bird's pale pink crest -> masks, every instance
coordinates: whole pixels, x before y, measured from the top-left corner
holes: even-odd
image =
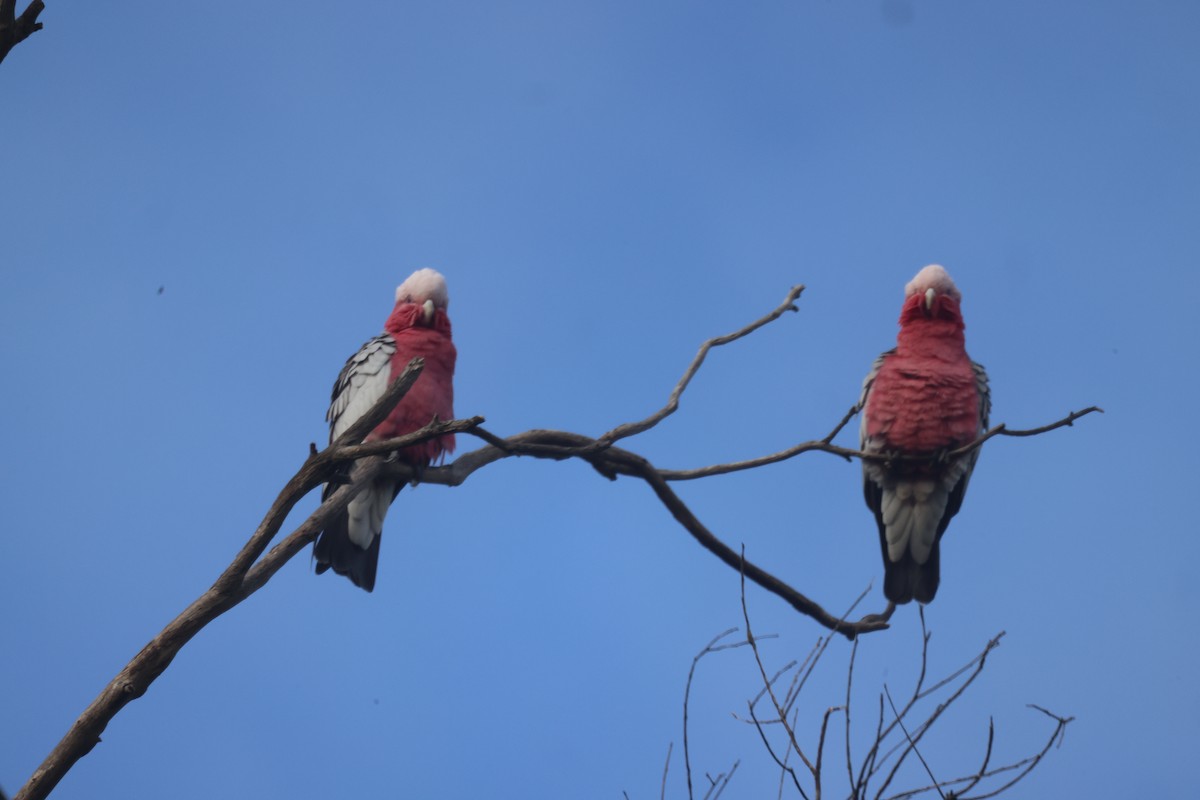
[[[446,310],[449,302],[448,291],[444,276],[432,268],[424,268],[414,272],[401,284],[396,288],[396,303],[409,302],[419,305],[424,304],[427,300],[432,301],[435,308]]]
[[[961,294],[952,279],[943,267],[937,264],[931,264],[920,270],[917,274],[905,287],[905,296],[909,297],[915,294],[925,294],[927,290],[933,289],[936,294],[943,294],[953,297],[956,301],[961,302]]]

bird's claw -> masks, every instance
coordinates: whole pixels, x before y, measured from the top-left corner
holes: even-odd
[[[887,607],[883,612],[876,614],[867,614],[859,621],[862,623],[888,623],[896,608],[896,606],[894,602],[889,601]]]

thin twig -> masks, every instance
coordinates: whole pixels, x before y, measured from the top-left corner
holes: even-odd
[[[985,800],[1001,793],[1020,781],[1034,769],[1056,743],[1060,746],[1065,737],[1066,726],[1076,718],[1072,717],[1062,717],[1034,704],[1029,704],[1029,706],[1056,720],[1056,725],[1045,745],[1039,753],[1012,766],[1012,769],[1027,763],[1026,768],[1007,783],[986,794],[976,796],[972,798],[961,798],[961,800]]]
[[[698,653],[694,656],[685,685],[685,693],[683,705],[683,743],[685,759],[685,768],[689,799],[693,797],[693,788],[689,744],[689,709],[690,691],[696,668],[700,660],[706,655],[728,649],[744,646],[747,642],[739,641],[730,643],[718,644],[722,640],[738,631],[737,627],[725,630],[716,636]],[[664,769],[664,791],[665,789],[665,773]]]
[[[985,666],[988,654],[997,647],[1004,632],[1002,632],[989,641],[982,652],[965,667],[955,672],[956,676],[962,675],[966,668],[975,663],[975,668],[944,702],[939,703],[929,716],[916,730],[913,741],[918,742],[947,709],[951,707],[973,683],[978,678]],[[902,752],[878,791],[876,797],[880,797],[894,778],[907,755],[912,750],[911,746]],[[946,685],[950,678],[939,682],[935,687]],[[884,762],[897,748],[893,748],[883,759]],[[921,695],[927,696],[928,691]]]
[[[873,749],[879,748],[896,727],[899,720],[906,716],[922,695],[922,689],[927,672],[928,662],[928,646],[931,636],[926,626],[923,606],[918,608],[920,624],[921,646],[920,667],[912,694],[902,711],[882,730],[882,734],[876,737]],[[887,761],[890,757],[903,743],[901,742],[886,752],[880,760],[880,766]],[[886,789],[887,780],[879,791]],[[879,700],[882,706],[883,699],[882,694]],[[868,780],[874,772],[868,774]]]
[[[660,800],[665,800],[666,794],[667,781],[671,756],[673,748],[673,742],[670,741],[664,765],[660,794]]]
[[[816,767],[814,773],[814,779],[815,785],[814,793],[818,800],[821,796],[821,785],[823,766],[824,745],[826,738],[830,716],[835,712],[844,709],[844,707],[834,706],[826,709],[821,723],[817,748],[816,763]]]
[[[763,682],[767,690],[767,695],[770,699],[776,711],[778,720],[786,720],[786,715],[772,689],[756,643],[752,634],[745,594],[745,574],[744,569],[741,576],[741,603],[747,641],[750,645]],[[791,746],[811,773],[816,774],[815,765],[808,759],[789,726],[784,725]],[[745,563],[743,546],[742,557],[742,562]]]
[[[703,800],[717,800],[721,795],[729,783],[740,764],[740,760],[736,760],[727,773],[720,773],[715,779],[709,776],[710,786],[708,790],[705,794]]]
[[[854,667],[859,642],[856,638],[852,646],[847,673],[847,680],[844,709],[845,747],[845,758],[851,798],[857,798],[857,793],[853,769],[851,750],[851,698]]]
[[[594,446],[598,448],[606,447],[621,439],[639,434],[655,426],[662,420],[677,410],[680,398],[712,348],[730,343],[746,336],[758,329],[782,316],[787,311],[798,311],[795,302],[804,290],[803,284],[790,289],[783,302],[770,313],[732,333],[712,338],[704,342],[671,393],[665,406],[650,416],[640,421],[622,424],[598,437]]]
[[[1092,413],[1105,413],[1101,407],[1091,406],[1079,411],[1072,411],[1064,418],[1043,426],[1027,429],[1009,429],[1006,425],[1001,424],[991,429],[973,442],[947,454],[948,457],[958,457],[976,449],[993,436],[1000,435],[1012,437],[1027,437],[1039,435],[1063,427],[1072,427],[1075,420]]]
[[[748,701],[747,704],[750,717],[768,753],[783,772],[791,777],[794,787],[804,800],[808,800],[808,796],[801,785],[794,769],[786,763],[788,759],[781,759],[775,752],[762,726],[762,721],[758,720],[752,703]],[[786,748],[785,756],[791,753],[792,748]]]
[[[989,716],[989,726],[987,742],[983,761],[978,771],[972,780],[960,791],[955,793],[960,795],[970,791],[987,775],[993,749],[995,734],[994,719]]]
[[[890,691],[885,682],[884,687],[884,692],[889,704],[891,707],[896,721],[907,740],[911,749],[916,755],[920,762],[924,767],[940,797],[945,800],[945,796],[940,787],[939,782],[917,747],[916,743],[904,725],[902,720],[897,713],[896,707],[890,694]]]
[[[783,770],[781,770],[777,796],[777,800],[782,800],[783,792],[785,784],[785,778],[787,774],[787,763],[790,758],[791,750],[789,749],[785,751],[783,762]],[[794,713],[792,723],[794,727],[795,724],[795,719],[798,712]],[[795,777],[793,772],[793,774],[793,780]],[[762,733],[760,728],[760,734]]]
[[[832,444],[832,436],[842,429],[857,410],[855,407],[834,429],[834,434],[823,439],[802,442],[780,451],[756,458],[689,469],[660,469],[661,476],[667,481],[685,481],[742,471],[781,462],[809,452],[824,452],[848,460],[857,459],[874,462],[921,463],[964,455],[978,448],[995,436],[1007,436],[1022,437],[1039,435],[1059,428],[1072,426],[1077,419],[1093,412],[1103,413],[1101,408],[1093,406],[1080,411],[1073,411],[1066,416],[1049,424],[1035,428],[1020,430],[1010,429],[1002,423],[988,430],[971,442],[948,453],[907,454],[868,452]]]

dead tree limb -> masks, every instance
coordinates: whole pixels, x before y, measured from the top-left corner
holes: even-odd
[[[320,453],[312,453],[282,490],[253,535],[213,585],[155,636],[103,689],[17,794],[13,800],[35,800],[46,797],[72,766],[98,743],[106,726],[125,705],[143,695],[169,665],[181,648],[209,623],[257,591],[285,563],[316,536],[334,515],[341,512],[385,464],[378,455],[362,481],[342,486],[276,547],[255,563],[280,528],[294,505],[310,491],[330,479],[345,460],[340,451],[345,446],[355,445],[391,411],[419,376],[424,364],[416,358],[364,418],[364,424],[353,426],[336,442]],[[417,432],[393,441],[394,447],[418,443],[450,432],[465,432],[483,419],[443,422],[435,422]]]
[[[741,644],[750,647],[762,688],[747,703],[748,714],[734,718],[754,727],[760,742],[781,771],[781,785],[792,785],[799,797],[809,800],[828,798],[832,789],[822,780],[832,754],[825,751],[830,720],[838,712],[842,712],[845,726],[844,758],[849,800],[905,800],[925,794],[960,800],[982,800],[1000,795],[1028,775],[1064,737],[1066,727],[1075,718],[1060,716],[1039,706],[1029,705],[1056,722],[1039,751],[1004,766],[991,766],[996,731],[990,719],[982,764],[972,773],[953,778],[939,778],[917,749],[920,740],[974,683],[987,665],[989,654],[998,647],[1004,632],[990,639],[979,653],[959,669],[930,685],[926,685],[930,637],[922,617],[920,667],[910,698],[901,708],[895,705],[886,686],[879,696],[879,721],[868,734],[867,749],[856,771],[852,747],[852,698],[854,691],[854,666],[860,642],[853,641],[848,662],[844,705],[830,706],[810,719],[817,732],[815,750],[805,752],[799,746],[798,713],[790,709],[796,698],[781,700],[775,686],[789,670],[797,675],[815,668],[832,637],[821,637],[800,666],[795,659],[770,676],[757,643],[763,638],[753,636],[743,585],[742,608],[745,639],[718,647],[712,646],[737,630],[726,631],[714,640],[696,658]],[[920,759],[931,782],[889,794],[889,788],[898,776],[899,768],[910,753]],[[925,718],[910,729],[906,724],[922,706],[924,700]],[[884,725],[884,695],[893,710],[891,722]],[[790,755],[799,756],[807,770],[799,770],[788,763]],[[972,790],[984,790],[980,795],[969,795]],[[695,662],[688,676],[690,685]]]
[[[43,0],[33,0],[26,8],[19,17],[15,15],[16,0],[0,0],[0,63],[14,47],[35,32],[43,28],[42,23],[36,20],[45,7]]]
[[[641,421],[620,425],[597,438],[562,431],[533,430],[503,438],[482,429],[483,417],[444,422],[435,420],[417,432],[394,439],[363,443],[363,439],[387,416],[419,376],[424,363],[415,358],[374,407],[326,449],[318,452],[314,444],[307,460],[285,486],[254,533],[213,585],[151,640],[101,692],[17,794],[15,800],[42,800],[57,784],[68,770],[97,744],[107,724],[128,702],[141,696],[199,630],[259,589],[289,560],[313,540],[333,515],[341,512],[371,479],[383,475],[399,480],[458,486],[477,470],[500,459],[516,456],[556,459],[581,458],[610,480],[622,475],[644,480],[680,525],[702,545],[739,574],[776,595],[829,630],[853,639],[860,634],[885,629],[890,611],[851,622],[834,616],[797,590],[728,547],[700,521],[667,483],[672,480],[686,480],[761,466],[816,449],[848,458],[880,457],[834,446],[832,440],[858,411],[853,407],[824,439],[803,444],[764,458],[693,470],[659,470],[645,458],[613,444],[654,427],[677,409],[682,395],[712,348],[741,339],[792,310],[804,287],[796,285],[777,308],[738,331],[705,341],[662,408]],[[483,447],[458,457],[453,463],[414,474],[409,466],[387,456],[401,449],[449,433],[470,433],[486,443]],[[333,481],[356,459],[369,459],[369,469],[359,470],[355,483],[340,486],[313,514],[275,546],[267,550],[295,503],[319,485]],[[1032,435],[1072,423],[1078,417],[1097,409],[1086,409],[1050,425],[1028,431],[1010,431],[999,425],[966,448],[977,447],[994,435]],[[721,793],[737,765],[710,782],[709,792]],[[0,12],[14,4],[9,0],[0,0]]]

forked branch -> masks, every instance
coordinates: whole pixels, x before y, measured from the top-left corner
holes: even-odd
[[[597,438],[562,431],[532,430],[502,438],[482,429],[483,417],[449,421],[434,421],[417,432],[391,440],[362,443],[363,438],[387,416],[421,374],[422,362],[415,358],[374,407],[322,452],[313,447],[307,460],[284,487],[253,534],[212,586],[151,640],[101,692],[20,791],[14,800],[41,800],[53,789],[74,763],[93,748],[109,721],[131,700],[140,697],[198,631],[256,591],[304,547],[375,477],[457,486],[484,465],[515,456],[556,459],[581,458],[611,480],[622,474],[644,481],[681,526],[702,545],[739,574],[776,595],[829,630],[850,638],[886,628],[890,611],[851,622],[835,616],[778,577],[743,558],[708,529],[669,486],[668,481],[693,479],[763,466],[815,450],[850,458],[879,458],[831,444],[858,409],[851,409],[825,438],[755,459],[690,470],[661,470],[637,454],[614,444],[653,427],[677,410],[680,399],[712,348],[736,341],[794,310],[803,286],[795,286],[778,307],[738,331],[706,341],[672,391],[665,406],[643,420],[620,425]],[[414,474],[411,468],[387,454],[450,433],[467,433],[483,440],[485,446],[464,454],[450,464]],[[341,486],[281,542],[267,550],[296,503],[320,484],[337,481],[349,462],[368,458],[367,468],[356,470],[356,483]],[[994,435],[1033,435],[1066,425],[1097,408],[1089,408],[1049,425],[1027,431],[1011,431],[1000,425],[963,450],[975,448]],[[12,21],[13,0],[0,0],[0,36],[5,35],[4,20]],[[710,782],[709,793],[720,794],[736,766]],[[41,11],[41,0],[35,0],[21,17],[29,22]]]
[[[745,639],[728,644],[729,630],[713,641],[727,641],[720,649],[711,643],[696,659],[734,645],[750,645],[762,688],[747,703],[748,715],[740,720],[755,727],[758,739],[780,770],[781,785],[791,785],[804,800],[818,800],[830,796],[831,788],[824,780],[826,768],[843,771],[848,781],[848,800],[903,800],[925,794],[960,800],[983,800],[1003,793],[1028,775],[1062,739],[1072,717],[1062,717],[1038,706],[1030,706],[1056,722],[1038,752],[1002,766],[992,766],[995,727],[990,720],[982,763],[971,773],[952,778],[937,776],[937,767],[926,763],[917,747],[922,737],[940,721],[978,678],[1004,634],[995,635],[966,665],[927,687],[929,633],[922,627],[919,673],[909,699],[902,707],[893,703],[886,686],[879,696],[879,720],[867,731],[866,751],[856,771],[852,743],[862,738],[853,734],[851,709],[854,692],[854,664],[861,642],[854,641],[848,663],[844,704],[826,707],[823,713],[813,715],[810,723],[816,730],[814,751],[801,750],[798,713],[792,709],[796,693],[789,691],[785,700],[775,687],[788,672],[794,673],[793,685],[803,685],[800,674],[815,668],[831,639],[824,636],[799,666],[795,659],[771,676],[754,637],[743,588],[742,608]],[[930,782],[913,788],[889,792],[901,765],[911,753],[921,760]],[[841,759],[826,750],[830,720],[840,713],[845,723],[845,743]],[[806,769],[800,770],[788,763],[791,756],[798,756]],[[885,695],[891,711],[891,721],[885,724]],[[913,717],[924,707],[924,718]],[[844,765],[829,765],[844,758]],[[769,706],[760,712],[760,704]]]
[[[15,15],[16,0],[0,0],[0,63],[13,48],[33,33],[43,28],[42,23],[36,20],[45,7],[43,0],[33,0],[26,8],[19,17]]]

